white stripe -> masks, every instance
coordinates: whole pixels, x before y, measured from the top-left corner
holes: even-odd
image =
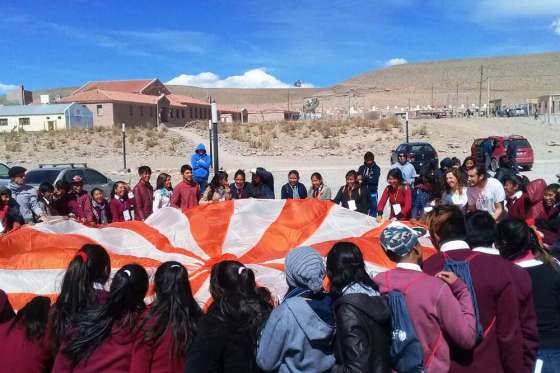
[[[197,301],[202,308],[205,304],[210,298],[209,283],[210,285],[210,276],[208,276],[208,277],[203,283],[199,289],[194,295],[194,297]]]
[[[182,254],[176,253],[169,253],[161,251],[142,236],[133,231],[127,229],[110,227],[102,228],[91,228],[71,220],[67,220],[53,225],[45,224],[40,224],[30,227],[46,233],[71,234],[78,234],[90,238],[104,247],[109,251],[121,255],[126,255],[141,258],[148,258],[162,262],[169,261],[178,261],[191,270],[203,264],[200,261]]]
[[[200,247],[192,235],[189,222],[187,218],[181,210],[171,207],[166,207],[156,211],[145,220],[146,224],[157,230],[168,239],[171,244],[175,247],[184,249],[190,251],[204,259],[210,258]]]
[[[65,269],[49,269],[27,270],[16,270],[2,269],[0,272],[0,280],[1,288],[7,293],[32,293],[40,295],[45,295],[54,293],[58,293],[64,275]]]
[[[223,246],[223,252],[233,254],[240,257],[256,245],[270,226],[279,216],[285,204],[285,200],[266,200],[245,199],[234,201],[234,212],[231,218],[225,240]]]
[[[359,237],[371,230],[379,226],[375,219],[367,215],[349,210],[338,205],[334,205],[329,211],[327,216],[323,221],[319,227],[301,246],[308,246],[332,240],[339,240],[350,237]]]

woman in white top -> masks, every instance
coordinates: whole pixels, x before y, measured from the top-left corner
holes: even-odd
[[[154,192],[153,208],[153,212],[154,212],[164,207],[170,207],[170,202],[171,194],[173,190],[171,182],[171,178],[169,174],[161,173],[158,177],[156,183],[156,189]]]
[[[444,175],[444,192],[441,199],[442,203],[455,205],[463,209],[465,208],[468,202],[467,192],[467,188],[463,183],[463,177],[462,177],[459,169],[454,168],[447,171]]]

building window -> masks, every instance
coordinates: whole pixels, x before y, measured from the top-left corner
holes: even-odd
[[[96,105],[96,110],[97,116],[103,116],[103,105],[99,104],[100,105]]]
[[[143,116],[144,114],[143,106],[140,106],[140,116]]]
[[[184,120],[185,116],[185,111],[183,108],[181,111],[181,116]]]
[[[193,119],[193,108],[191,107],[189,107],[189,118],[192,119]]]
[[[129,105],[129,115],[132,116],[133,116],[133,106],[131,105]]]
[[[0,118],[0,126],[8,126],[8,119],[6,118]]]
[[[21,126],[26,125],[30,125],[30,118],[26,117],[24,118],[19,118],[19,125]]]
[[[63,118],[60,116],[58,116],[59,121],[61,119]]]
[[[51,118],[47,116],[46,119],[49,120]]]
[[[176,109],[175,114],[176,112],[176,118],[179,118],[179,109]]]
[[[169,110],[170,116],[172,119],[173,117],[173,109],[171,109]]]

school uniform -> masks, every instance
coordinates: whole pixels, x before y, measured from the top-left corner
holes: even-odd
[[[135,201],[135,220],[143,221],[152,214],[153,210],[153,194],[154,194],[152,185],[149,183],[140,182],[133,188],[133,192]]]
[[[38,340],[26,338],[26,327],[20,322],[12,327],[12,322],[5,322],[0,325],[0,365],[0,371],[12,373],[49,372],[52,365],[52,354],[51,356],[49,341],[46,334]]]

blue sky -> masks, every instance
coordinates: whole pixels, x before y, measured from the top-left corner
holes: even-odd
[[[0,12],[0,93],[10,85],[23,84],[30,89],[80,85],[88,80],[127,79],[159,77],[163,81],[221,87],[284,86],[298,80],[310,85],[325,87],[370,70],[384,68],[390,61],[411,62],[469,57],[535,53],[560,50],[560,0],[390,0],[386,1],[362,0],[226,0],[182,1],[52,0],[3,0]]]

